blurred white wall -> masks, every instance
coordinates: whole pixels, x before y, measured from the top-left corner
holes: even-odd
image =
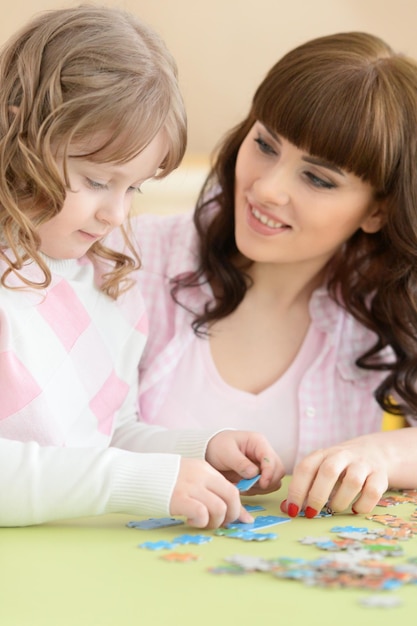
[[[124,7],[135,12],[161,33],[177,60],[180,73],[180,80],[188,111],[189,121],[189,152],[194,153],[206,153],[212,149],[222,134],[246,114],[253,91],[271,65],[284,53],[305,40],[324,34],[345,30],[367,30],[383,37],[394,47],[417,57],[417,0],[255,0],[126,0],[122,2],[103,2]],[[33,14],[44,9],[76,5],[80,2],[62,2],[58,0],[13,0],[3,9],[0,27],[1,42]]]
[[[179,186],[194,186],[200,184],[202,177],[202,164],[224,133],[247,113],[253,92],[269,68],[283,53],[306,40],[320,35],[349,30],[364,30],[381,36],[396,49],[417,57],[417,0],[276,0],[139,0],[126,0],[122,2],[103,1],[103,4],[118,5],[135,12],[158,31],[162,35],[176,59],[179,67],[180,81],[188,112],[189,126],[189,139],[187,157],[184,164],[187,174],[179,179]],[[2,12],[0,35],[1,42],[33,14],[45,9],[76,5],[80,2],[61,2],[57,0],[13,0]],[[168,194],[172,193],[172,185],[178,186],[174,178],[165,184]]]

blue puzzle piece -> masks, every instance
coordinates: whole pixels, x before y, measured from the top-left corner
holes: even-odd
[[[253,512],[266,510],[264,509],[266,508],[260,505],[253,505],[245,504],[244,507],[248,512]]]
[[[197,545],[207,543],[212,541],[212,537],[203,535],[195,535],[185,534],[177,537],[173,540],[173,544],[180,544],[184,545],[191,544],[195,544]]]
[[[152,542],[145,542],[141,544],[138,545],[138,547],[147,549],[151,550],[172,549],[175,545],[171,542],[164,541],[160,540],[162,541]]]
[[[138,521],[131,521],[126,524],[128,527],[146,530],[150,530],[152,529],[172,526],[184,524],[185,523],[181,520],[173,518],[168,518],[151,518],[146,520]]]
[[[247,491],[254,485],[258,482],[261,476],[260,474],[250,479],[241,479],[236,485],[236,486],[240,492],[245,492]]]
[[[277,535],[274,533],[259,533],[248,530],[236,530],[228,535],[229,538],[233,538],[240,539],[244,541],[263,541],[276,539]]]
[[[244,523],[237,521],[231,523],[226,525],[226,528],[254,531],[271,526],[291,521],[291,519],[287,517],[283,517],[270,515],[268,516],[259,516],[255,518],[253,523]]]
[[[369,532],[369,529],[366,527],[360,527],[349,525],[345,526],[336,526],[331,528],[330,531],[331,532],[337,533],[344,532],[367,533]]]

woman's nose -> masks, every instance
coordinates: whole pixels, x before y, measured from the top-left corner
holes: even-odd
[[[258,199],[262,202],[279,205],[287,205],[290,201],[291,194],[290,191],[290,183],[288,175],[283,167],[275,166],[262,174],[257,180],[255,184]]]

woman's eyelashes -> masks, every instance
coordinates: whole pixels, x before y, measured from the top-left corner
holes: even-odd
[[[322,178],[313,173],[308,171],[305,175],[309,181],[314,187],[326,189],[332,189],[336,187],[336,185],[332,182],[328,180]]]
[[[310,171],[306,171],[304,174],[310,184],[315,187],[321,189],[334,189],[337,185],[333,182],[314,173]],[[272,145],[259,134],[254,140],[257,145],[262,153],[268,156],[279,156],[279,150]]]
[[[277,153],[275,149],[264,139],[259,135],[255,139],[255,141],[263,153],[269,155],[276,155]]]

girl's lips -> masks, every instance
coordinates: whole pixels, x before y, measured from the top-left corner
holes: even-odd
[[[88,238],[96,240],[100,239],[104,237],[104,235],[96,234],[87,232],[87,231],[80,230],[79,232],[84,236]]]

